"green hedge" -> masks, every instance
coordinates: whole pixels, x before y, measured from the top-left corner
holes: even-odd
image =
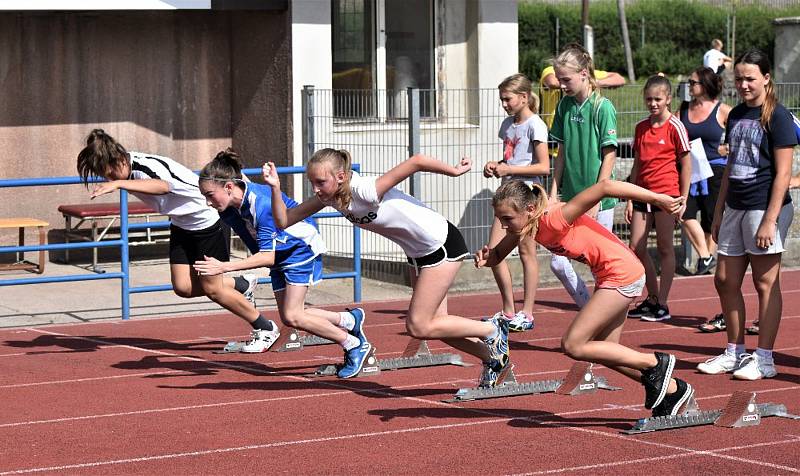
[[[719,38],[725,41],[727,20],[730,9],[687,0],[641,0],[631,5],[626,5],[626,13],[637,78],[644,78],[656,73],[685,74],[702,64],[702,55],[709,49],[711,39]],[[580,4],[557,5],[530,0],[519,3],[519,70],[536,79],[555,53],[555,22],[558,17],[560,25],[559,46],[572,41],[582,42],[582,34],[580,26],[581,10]],[[616,1],[591,1],[590,22],[594,30],[594,53],[597,68],[625,73],[626,65],[618,17]],[[800,4],[782,9],[748,6],[738,7],[736,11],[736,51],[741,52],[752,47],[760,48],[772,56],[774,47],[774,31],[771,21],[775,18],[800,15]],[[644,17],[645,43],[641,47],[642,21]]]

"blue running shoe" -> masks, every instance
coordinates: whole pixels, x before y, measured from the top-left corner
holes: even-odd
[[[372,349],[372,345],[367,340],[362,340],[361,345],[345,352],[345,363],[337,372],[338,377],[344,379],[354,377],[360,372]]]
[[[363,342],[367,340],[363,329],[363,325],[366,317],[365,312],[362,308],[357,308],[353,309],[346,309],[354,318],[355,322],[354,327],[349,333]]]
[[[487,320],[497,328],[497,335],[493,338],[485,338],[484,341],[488,348],[490,359],[498,362],[501,368],[506,366],[509,360],[509,346],[508,341],[509,325],[509,321],[504,318],[493,317]]]

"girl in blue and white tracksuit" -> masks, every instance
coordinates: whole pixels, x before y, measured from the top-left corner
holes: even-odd
[[[320,282],[322,273],[322,256],[326,248],[313,219],[307,218],[283,230],[276,227],[272,214],[272,191],[271,187],[242,180],[242,161],[233,150],[229,149],[218,154],[200,173],[200,190],[209,205],[217,210],[222,218],[241,238],[252,254],[243,260],[224,262],[211,258],[195,263],[195,268],[202,274],[218,274],[238,270],[268,267],[280,317],[284,324],[338,343],[345,349],[345,364],[339,372],[339,377],[348,378],[359,374],[365,359],[372,349],[363,332],[363,310],[357,309],[340,313],[316,309],[305,309],[305,299],[308,287]],[[283,193],[282,198],[288,209],[298,204]]]

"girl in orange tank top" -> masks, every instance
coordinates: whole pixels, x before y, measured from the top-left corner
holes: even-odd
[[[652,409],[653,416],[677,415],[695,393],[692,386],[680,379],[672,378],[675,356],[658,352],[651,354],[638,352],[619,343],[628,309],[634,298],[640,295],[644,285],[644,268],[629,248],[614,235],[585,214],[605,197],[614,197],[652,203],[672,214],[682,211],[683,199],[655,193],[629,183],[603,179],[567,201],[548,204],[547,194],[541,186],[535,185],[531,188],[519,181],[510,181],[502,185],[494,195],[492,203],[495,215],[506,231],[506,235],[493,249],[486,246],[475,253],[475,267],[490,267],[507,256],[523,236],[534,236],[536,241],[554,253],[583,262],[589,266],[595,278],[595,291],[585,306],[578,312],[562,339],[563,351],[573,359],[601,364],[643,384],[645,391],[645,408]]]

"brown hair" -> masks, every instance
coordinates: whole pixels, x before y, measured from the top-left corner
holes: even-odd
[[[535,237],[538,230],[539,218],[543,215],[548,203],[547,195],[543,187],[537,183],[529,187],[525,182],[518,180],[509,180],[501,185],[495,193],[492,199],[492,206],[496,207],[503,202],[507,202],[515,211],[520,212],[526,210],[528,206],[532,206],[534,211],[529,221],[521,232],[521,236],[526,236]]]
[[[770,120],[778,101],[775,91],[773,81],[770,73],[771,69],[771,65],[768,57],[763,51],[754,48],[746,51],[737,58],[733,66],[735,66],[741,63],[754,65],[758,66],[760,73],[765,76],[770,75],[770,79],[765,86],[766,97],[762,107],[760,119],[761,126],[766,130],[769,126]]]
[[[243,167],[243,163],[239,155],[232,148],[228,148],[220,152],[207,164],[203,168],[200,172],[200,181],[215,181],[225,183],[231,181],[241,188],[244,188],[244,184],[241,171]]]
[[[352,192],[350,186],[352,159],[348,151],[343,149],[339,150],[328,148],[317,150],[308,161],[307,168],[318,165],[326,164],[332,173],[344,172],[345,179],[334,196],[335,208],[342,210],[347,209],[352,200]]]
[[[717,99],[720,94],[722,93],[724,85],[724,81],[721,75],[716,74],[712,69],[704,66],[700,66],[692,72],[698,76],[698,80],[703,88],[706,95],[711,99]]]
[[[581,45],[577,43],[568,43],[562,50],[553,60],[553,67],[567,67],[577,72],[587,69],[588,75],[588,79],[590,83],[590,88],[594,91],[598,91],[598,85],[596,80],[593,61],[588,51]]]
[[[128,153],[124,147],[102,129],[95,129],[91,131],[86,140],[86,145],[78,155],[77,162],[77,170],[84,184],[88,187],[88,182],[95,177],[102,177],[109,168],[117,167],[121,163],[129,163],[129,157]]]
[[[528,107],[534,114],[538,114],[540,101],[538,95],[535,94],[532,89],[532,82],[525,74],[517,73],[505,78],[498,86],[499,91],[507,91],[515,94],[526,95],[528,99]]]

